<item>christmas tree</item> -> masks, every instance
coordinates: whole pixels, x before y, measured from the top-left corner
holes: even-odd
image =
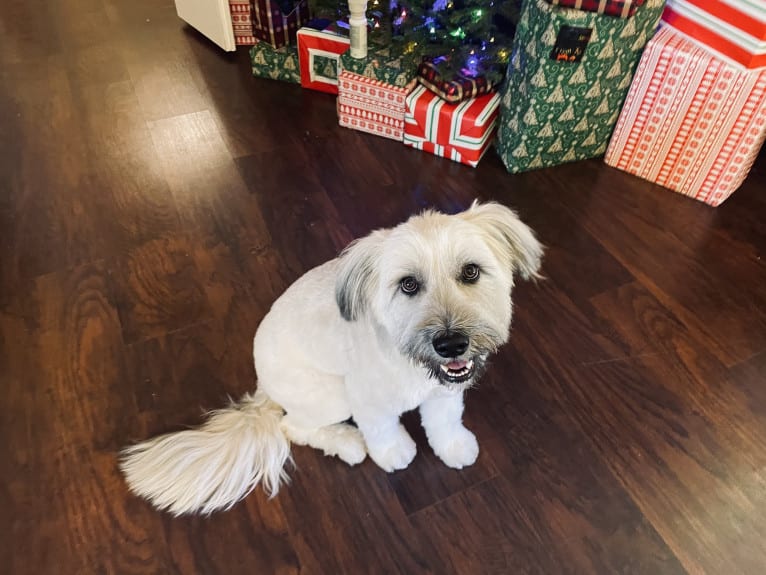
[[[521,0],[396,0],[390,2],[394,37],[403,52],[413,52],[434,58],[443,77],[448,78],[458,75],[470,77],[484,76],[496,85],[502,78],[509,58],[509,49]]]

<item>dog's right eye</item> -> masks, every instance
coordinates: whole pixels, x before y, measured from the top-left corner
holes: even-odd
[[[402,279],[400,283],[400,288],[403,293],[407,295],[415,295],[418,291],[420,286],[418,282],[413,276],[409,276]]]

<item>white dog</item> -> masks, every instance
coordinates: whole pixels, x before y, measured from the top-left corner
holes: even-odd
[[[508,339],[512,312],[510,296],[515,272],[524,278],[537,277],[543,250],[530,229],[511,210],[499,204],[475,204],[469,210],[453,216],[428,211],[392,229],[379,230],[349,245],[341,256],[306,273],[277,300],[260,325],[254,338],[254,358],[258,381],[258,390],[225,409],[213,413],[203,427],[162,436],[125,449],[121,466],[131,490],[176,515],[227,509],[246,496],[260,481],[273,497],[285,477],[283,469],[290,456],[290,442],[315,447],[352,465],[362,462],[368,453],[376,464],[388,472],[406,468],[416,455],[416,445],[400,422],[400,414],[418,407],[429,444],[446,465],[457,469],[475,463],[479,450],[475,436],[462,425],[463,393],[481,374],[489,355]]]

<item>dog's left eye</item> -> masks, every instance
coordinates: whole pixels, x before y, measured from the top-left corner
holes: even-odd
[[[480,269],[478,265],[470,263],[464,266],[461,273],[461,280],[466,283],[472,283],[476,282],[479,278],[480,274]]]
[[[403,293],[407,295],[415,295],[418,291],[420,287],[419,282],[413,277],[409,276],[402,279],[400,283],[400,288]]]

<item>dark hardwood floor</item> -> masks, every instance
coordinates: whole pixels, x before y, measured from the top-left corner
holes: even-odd
[[[607,167],[597,159],[511,177],[492,151],[475,170],[338,126],[333,97],[250,76],[246,50],[227,56],[181,23],[170,0],[3,0],[0,14],[0,572],[4,574],[461,574],[761,574],[766,572],[766,263],[766,154],[739,192],[715,210]],[[116,452],[130,442],[200,422],[201,412],[254,388],[250,338],[275,297],[306,270],[334,256],[348,241],[377,227],[393,225],[428,205],[455,212],[477,198],[514,205],[548,247],[542,283],[517,287],[514,333],[480,385],[468,395],[466,419],[483,447],[477,465],[462,471],[448,469],[430,452],[416,417],[404,418],[420,446],[411,468],[388,476],[369,461],[355,468],[297,446],[292,485],[270,502],[259,490],[231,511],[204,518],[171,519],[129,494],[116,468]]]

